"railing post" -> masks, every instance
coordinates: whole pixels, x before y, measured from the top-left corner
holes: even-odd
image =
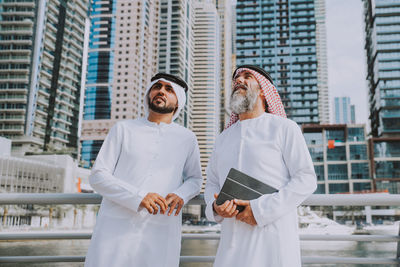
[[[396,257],[399,261],[400,257],[400,241],[398,241],[397,244],[397,253]],[[398,236],[400,236],[400,223],[399,226]],[[397,266],[400,267],[400,263],[398,263]]]
[[[4,207],[3,216],[3,227],[5,227],[6,226],[7,218],[8,211],[7,206]]]
[[[372,223],[372,219],[371,206],[365,206],[366,224],[367,223],[369,225],[373,224]]]

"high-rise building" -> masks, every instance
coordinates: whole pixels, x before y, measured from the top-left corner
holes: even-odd
[[[351,105],[350,108],[351,117],[350,115],[351,119],[350,117],[350,123],[356,123],[355,107],[355,105]]]
[[[283,101],[288,117],[299,123],[329,123],[329,102],[327,80],[327,65],[325,19],[325,5],[324,0],[263,0],[259,1],[243,0],[237,0],[236,11],[236,65],[250,64],[262,67],[270,73]]]
[[[200,155],[203,177],[206,178],[205,171],[209,158],[212,152],[215,140],[220,131],[219,115],[220,111],[221,64],[220,61],[220,22],[216,7],[211,1],[199,1],[194,4],[195,17],[194,30],[194,74],[193,99],[193,108],[192,112],[193,124],[193,131],[196,135],[199,143]]]
[[[372,135],[376,137],[381,136],[396,135],[400,135],[400,38],[398,33],[400,30],[400,2],[396,0],[363,0],[364,6],[365,46],[367,61],[367,76],[369,91],[369,116]]]
[[[351,104],[350,98],[348,97],[335,97],[334,100],[334,113],[335,119],[334,123],[337,124],[344,124],[355,123],[355,106]]]
[[[84,112],[84,118],[82,126],[82,143],[81,158],[86,166],[90,166],[95,159],[106,135],[114,123],[119,120],[136,118],[145,115],[143,107],[144,95],[151,78],[157,71],[157,59],[159,15],[159,1],[129,0],[122,0],[118,1],[110,0],[93,0],[91,5],[90,14],[91,23],[88,62],[88,70],[86,84]]]
[[[12,152],[16,155],[23,155],[27,152],[63,150],[77,157],[78,151],[78,142],[81,94],[85,77],[85,49],[88,38],[87,30],[88,25],[87,11],[89,4],[89,0],[34,0],[16,1],[0,1],[0,135],[12,139]]]
[[[220,43],[221,55],[220,62],[221,69],[220,74],[221,78],[220,103],[220,131],[224,130],[225,124],[229,121],[230,111],[229,104],[229,100],[231,92],[232,80],[232,57],[233,53],[232,42],[232,1],[228,0],[223,0],[219,1],[216,1],[217,10],[219,15],[220,35]]]
[[[369,139],[370,149],[370,157],[371,163],[372,175],[374,179],[374,185],[377,190],[386,190],[391,193],[396,194],[400,193],[400,137],[382,137],[380,138],[373,138]]]
[[[355,124],[324,124],[320,125],[311,124],[302,126],[304,136],[312,158],[318,182],[318,186],[315,193],[321,194],[369,192],[374,189],[370,168],[370,157],[368,143],[366,136],[365,125]]]
[[[176,121],[185,127],[192,129],[192,115],[191,111],[193,108],[193,72],[194,64],[193,60],[194,40],[193,34],[194,22],[194,10],[193,8],[194,0],[178,0],[174,1],[160,0],[160,28],[158,52],[159,59],[158,62],[158,68],[159,72],[164,72],[176,75],[185,80],[188,85],[187,98],[186,104],[184,108]]]

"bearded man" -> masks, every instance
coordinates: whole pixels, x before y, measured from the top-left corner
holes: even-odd
[[[111,129],[100,150],[90,176],[90,184],[103,198],[84,266],[103,267],[120,266],[177,267],[179,262],[181,239],[181,207],[200,192],[202,180],[199,151],[196,137],[191,131],[172,122],[183,108],[186,100],[185,92],[187,88],[186,83],[178,77],[160,72],[153,77],[146,93],[144,106],[147,114],[145,118],[117,122]]]
[[[221,223],[221,237],[214,265],[216,267],[240,267],[245,266],[254,267],[265,266],[276,267],[285,266],[290,267],[301,266],[300,248],[298,235],[297,208],[316,188],[316,176],[311,158],[300,128],[294,121],[287,119],[280,97],[268,73],[257,66],[246,65],[238,67],[233,74],[233,87],[230,106],[233,112],[229,124],[217,139],[207,170],[207,182],[205,190],[206,215],[209,220]],[[277,193],[267,194],[253,200],[244,200],[236,199],[217,205],[215,201],[231,168],[235,168],[277,189]],[[244,206],[244,210],[240,212],[236,209],[238,205]]]

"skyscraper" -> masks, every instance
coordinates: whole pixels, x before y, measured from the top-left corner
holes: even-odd
[[[129,0],[122,0],[118,1],[110,0],[94,0],[91,5],[90,16],[91,21],[88,63],[88,71],[86,83],[84,114],[84,119],[82,127],[82,149],[81,154],[86,166],[90,166],[95,159],[99,150],[108,131],[116,121],[123,119],[130,119],[144,116],[143,104],[145,91],[150,79],[157,71],[157,58],[159,11],[159,1]]]
[[[22,155],[26,152],[49,150],[62,150],[67,151],[76,156],[78,151],[78,132],[82,82],[85,78],[84,48],[89,36],[84,31],[88,25],[87,14],[89,0],[73,0],[69,1],[43,0],[34,1],[27,0],[23,1],[0,1],[0,135],[12,139],[13,154]]]
[[[348,97],[335,97],[334,100],[334,113],[335,119],[334,123],[339,124],[344,124],[355,123],[355,106],[351,104],[350,98]]]
[[[219,119],[220,107],[221,68],[220,55],[221,51],[220,38],[220,20],[215,5],[210,1],[197,1],[194,6],[195,13],[194,30],[194,76],[193,99],[193,108],[192,112],[193,124],[193,131],[196,135],[199,143],[200,155],[203,177],[205,177],[205,171],[210,156],[212,152],[215,140],[219,133],[220,127]]]
[[[229,119],[230,114],[229,103],[229,99],[231,90],[232,82],[232,56],[233,52],[232,43],[233,36],[232,35],[232,1],[228,0],[223,0],[219,1],[216,1],[217,10],[219,15],[219,23],[221,58],[220,57],[221,65],[221,69],[220,73],[221,79],[220,102],[220,131],[224,130],[225,124]]]
[[[272,0],[253,1],[245,0],[238,0],[236,8],[236,65],[250,64],[261,66],[269,72],[280,94],[289,118],[299,123],[329,123],[329,113],[327,79],[327,67],[325,23],[325,7],[324,0]]]
[[[400,135],[400,38],[398,33],[400,30],[400,2],[395,0],[383,0],[379,1],[363,0],[364,4],[365,47],[367,59],[367,77],[369,89],[369,117],[371,125],[371,132],[373,136],[377,137],[393,135]]]
[[[178,117],[177,122],[187,128],[192,129],[192,116],[191,112],[193,108],[193,70],[194,66],[193,57],[194,41],[193,36],[194,10],[193,8],[194,0],[178,0],[174,1],[160,0],[160,30],[158,52],[158,68],[159,72],[164,72],[173,74],[178,76],[185,80],[188,85],[187,100],[184,110]]]

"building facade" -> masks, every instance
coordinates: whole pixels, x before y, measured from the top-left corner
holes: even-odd
[[[400,137],[390,137],[388,138],[373,138],[369,139],[370,149],[370,163],[371,167],[372,175],[374,179],[374,185],[377,190],[385,190],[391,193],[396,194],[400,194]]]
[[[219,29],[220,33],[220,47],[221,51],[220,56],[220,64],[221,68],[220,73],[221,80],[220,91],[220,131],[222,131],[229,120],[230,113],[229,102],[231,93],[232,81],[232,67],[233,69],[232,61],[233,49],[232,44],[233,40],[232,27],[232,14],[234,10],[232,8],[232,1],[228,0],[223,0],[219,1],[216,1],[216,5],[219,16],[220,25]]]
[[[78,167],[78,162],[69,155],[35,155],[15,157],[11,155],[11,140],[0,137],[0,145],[1,149],[0,160],[0,194],[11,193],[65,193],[94,192],[89,184],[88,179],[90,171],[86,169]],[[57,207],[49,206],[26,204],[28,205],[0,205],[0,230],[12,228],[34,229],[59,227],[63,229],[70,228],[94,227],[97,207],[93,206],[88,207],[84,206],[58,205]]]
[[[368,0],[363,0],[364,6],[365,47],[367,62],[367,76],[369,91],[369,117],[372,135],[376,137],[382,137],[400,134],[400,35],[398,34],[400,30],[400,2],[395,0],[382,0],[378,1]]]
[[[350,98],[348,97],[335,97],[334,100],[334,123],[337,124],[354,124],[355,122],[355,106],[351,104]]]
[[[349,193],[353,193],[368,192],[374,189],[371,173],[368,142],[366,136],[365,125],[353,124],[346,125],[344,124],[337,124],[315,125],[310,124],[302,126],[304,136],[312,158],[317,176],[318,183],[318,187],[315,193],[320,194]]]
[[[0,135],[12,139],[12,153],[16,155],[23,155],[27,152],[40,151],[65,150],[76,157],[78,153],[78,144],[80,109],[82,85],[85,78],[85,49],[88,38],[87,32],[88,22],[87,12],[89,4],[88,0],[73,0],[69,1],[61,0],[43,0],[33,1],[0,1]]]
[[[97,155],[108,131],[117,120],[130,119],[144,116],[143,102],[146,90],[151,78],[157,71],[159,12],[159,1],[129,0],[114,1],[116,0],[101,1],[94,0],[91,5],[90,14],[91,21],[87,79],[85,92],[84,119],[82,125],[82,139],[81,159],[87,167],[91,166]]]
[[[324,0],[285,0],[275,1],[266,0],[260,1],[238,0],[236,7],[236,65],[250,64],[262,67],[270,73],[283,101],[288,117],[299,123],[329,123],[329,102],[327,82],[327,64],[325,18],[325,7]]]
[[[199,144],[201,165],[203,177],[206,177],[205,171],[214,146],[215,141],[220,131],[220,96],[221,76],[220,72],[221,68],[220,53],[221,53],[220,32],[220,21],[216,7],[213,3],[205,1],[197,1],[194,6],[195,13],[194,32],[194,39],[195,43],[194,50],[194,70],[193,105],[192,115],[193,121],[193,131],[196,135]]]
[[[195,0],[178,0],[174,1],[160,0],[160,29],[158,49],[158,71],[176,75],[183,79],[188,85],[187,98],[185,107],[177,119],[176,122],[187,128],[192,129],[193,125],[193,120],[191,111],[193,110],[193,87],[194,79],[193,75],[194,67],[194,34],[193,30],[194,26],[194,6]]]

